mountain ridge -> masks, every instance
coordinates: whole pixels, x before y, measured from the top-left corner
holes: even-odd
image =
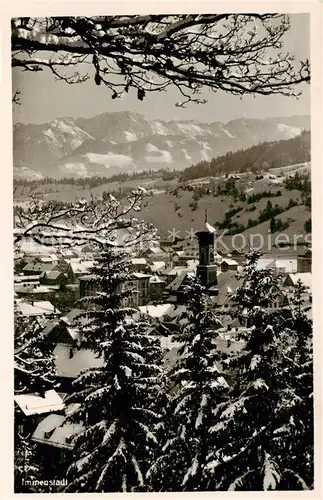
[[[217,121],[206,123],[195,120],[172,120],[168,122],[161,120],[151,120],[139,113],[125,112],[102,113],[91,118],[58,118],[46,124],[15,124],[13,132],[14,146],[14,176],[27,178],[51,177],[58,178],[71,176],[82,177],[97,175],[111,176],[116,173],[165,168],[181,170],[202,161],[209,161],[214,157],[250,147],[265,141],[274,141],[294,138],[304,130],[310,130],[310,117],[306,115],[296,115],[288,117],[258,119],[241,118],[224,123]]]

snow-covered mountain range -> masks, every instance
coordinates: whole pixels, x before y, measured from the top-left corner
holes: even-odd
[[[151,120],[141,115],[130,112],[102,113],[92,118],[61,118],[42,125],[26,124],[16,124],[13,131],[14,149],[14,176],[33,179],[39,179],[43,177],[83,177],[97,175],[109,176],[122,171],[126,172],[160,168],[181,169],[201,161],[227,153],[247,148],[262,142],[290,139],[300,134],[302,130],[310,130],[310,116],[295,116],[282,118],[250,119],[241,118],[225,123],[216,121],[212,123],[203,123],[195,121],[171,121]]]

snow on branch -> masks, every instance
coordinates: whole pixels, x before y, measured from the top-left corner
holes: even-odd
[[[308,60],[296,62],[291,54],[283,51],[284,36],[290,28],[289,17],[283,14],[254,14],[171,15],[75,17],[17,18],[12,21],[12,65],[27,71],[41,71],[48,68],[57,78],[69,83],[80,83],[90,78],[85,68],[91,68],[95,85],[107,85],[113,99],[120,97],[131,89],[136,91],[138,100],[143,100],[147,92],[162,91],[174,85],[185,99],[176,105],[183,107],[188,102],[204,103],[199,94],[202,88],[207,87],[214,91],[221,90],[235,95],[254,94],[268,95],[277,93],[289,96],[299,95],[295,88],[297,84],[310,81],[310,66]],[[59,72],[59,68],[65,67],[67,71],[76,66],[80,69],[72,75]],[[42,56],[47,53],[51,54],[47,59]],[[42,58],[36,57],[41,52]]]
[[[107,200],[93,200],[89,201],[83,200],[62,208],[53,202],[46,204],[36,199],[32,199],[29,207],[25,209],[18,208],[15,215],[14,240],[15,245],[31,240],[45,246],[59,246],[66,247],[90,244],[120,248],[150,241],[157,234],[152,225],[148,225],[134,217],[133,213],[141,210],[142,194],[141,190],[135,190],[123,206],[112,197]]]

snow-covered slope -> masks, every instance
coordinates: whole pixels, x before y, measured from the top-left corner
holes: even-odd
[[[180,169],[201,161],[208,161],[213,157],[243,149],[262,142],[289,139],[298,135],[304,129],[310,130],[310,121],[308,116],[300,116],[263,120],[241,119],[231,121],[225,124],[220,122],[202,123],[195,121],[172,121],[150,120],[142,115],[129,112],[102,113],[90,119],[61,118],[44,125],[27,125],[17,124],[14,128],[14,153],[15,175],[24,176],[39,174],[43,176],[60,177],[70,176],[77,177],[96,175],[110,175],[122,171],[130,171],[164,167]]]

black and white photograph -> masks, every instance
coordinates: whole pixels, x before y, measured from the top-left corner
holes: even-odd
[[[110,14],[108,2],[98,15],[73,15],[38,17],[11,17],[11,51],[13,138],[13,302],[14,320],[13,375],[14,493],[158,493],[314,490],[314,400],[312,286],[311,65],[309,12],[272,11],[264,12],[255,2],[253,11],[218,10],[215,1],[207,12],[169,13],[150,4],[152,13],[131,12]]]

